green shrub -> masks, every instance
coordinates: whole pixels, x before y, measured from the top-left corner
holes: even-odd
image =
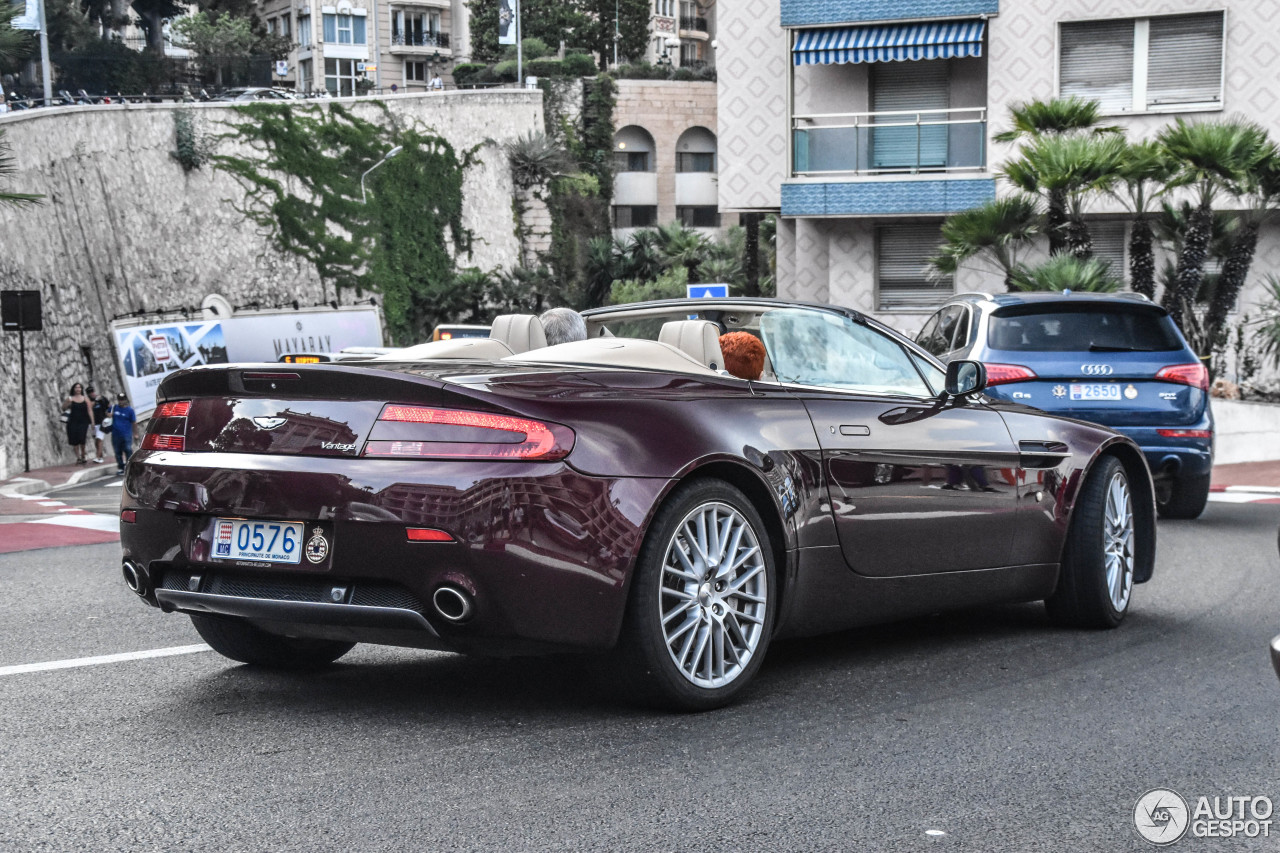
[[[527,62],[548,56],[553,53],[552,49],[541,39],[534,37],[522,39],[522,47],[523,59]]]
[[[484,70],[489,66],[481,63],[461,63],[454,68],[452,75],[456,83],[460,84],[476,82],[470,79]]]
[[[562,63],[565,76],[574,77],[583,77],[594,76],[597,72],[596,63],[591,55],[583,53],[568,53]]]
[[[673,70],[671,74],[670,79],[678,81],[692,81],[697,79],[693,69],[681,67]]]
[[[512,82],[516,80],[517,76],[517,62],[514,60],[507,60],[496,64],[489,69],[495,81]]]
[[[540,58],[526,63],[525,68],[526,76],[546,77],[550,78],[564,76],[564,63],[558,59]]]

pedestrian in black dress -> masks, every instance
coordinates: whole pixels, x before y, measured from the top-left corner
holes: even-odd
[[[89,429],[94,425],[94,419],[91,400],[84,393],[83,385],[78,382],[72,385],[68,397],[61,408],[68,413],[66,428],[68,441],[76,455],[76,464],[86,464],[85,445]]]

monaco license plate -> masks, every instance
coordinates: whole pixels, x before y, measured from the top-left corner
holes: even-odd
[[[1070,399],[1087,401],[1100,400],[1121,400],[1121,390],[1119,384],[1072,384],[1070,388]]]
[[[263,521],[217,518],[215,522],[213,542],[213,558],[220,560],[247,560],[299,564],[303,545],[302,535],[305,526],[301,523]]]

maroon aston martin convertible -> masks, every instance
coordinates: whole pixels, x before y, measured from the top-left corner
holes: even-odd
[[[234,661],[300,668],[332,662],[360,642],[500,655],[573,651],[595,653],[637,699],[680,709],[711,708],[728,702],[756,673],[771,640],[985,603],[1043,600],[1055,622],[1084,627],[1114,628],[1130,607],[1133,586],[1152,577],[1155,543],[1153,484],[1139,448],[1115,431],[983,397],[985,371],[976,361],[940,365],[906,338],[850,309],[762,299],[698,299],[611,307],[587,312],[588,340],[548,346],[537,317],[498,317],[488,338],[436,341],[360,362],[303,365],[227,365],[179,371],[165,379],[147,436],[128,468],[121,515],[124,578],[140,597],[165,611],[187,613],[210,646]],[[758,378],[727,374],[719,337],[737,330],[762,340],[767,355]]]

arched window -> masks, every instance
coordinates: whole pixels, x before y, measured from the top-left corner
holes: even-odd
[[[616,172],[655,172],[655,143],[648,131],[639,126],[632,125],[621,128],[616,132],[614,142],[614,164]]]
[[[703,127],[693,127],[686,130],[679,138],[676,145],[676,172],[717,172],[716,153],[716,138],[714,133]]]

